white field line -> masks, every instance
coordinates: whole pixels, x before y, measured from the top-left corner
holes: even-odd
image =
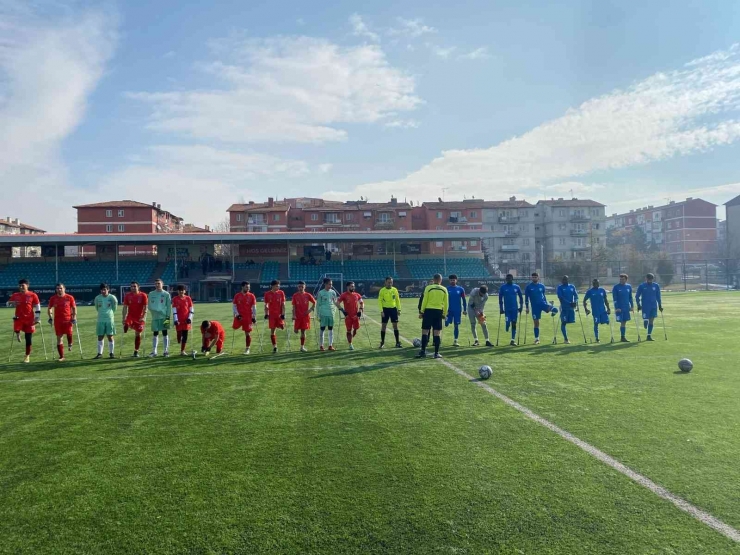
[[[735,542],[740,543],[740,531],[722,521],[662,487],[643,475],[633,470],[611,456],[552,423],[531,410],[496,390],[484,382],[476,379],[444,359],[438,359],[446,366],[453,371],[521,413],[530,419],[575,445],[598,460],[642,486],[658,496],[670,502],[675,506],[689,515]],[[405,343],[412,344],[407,338],[400,336]],[[375,319],[365,316],[369,320],[380,326]]]

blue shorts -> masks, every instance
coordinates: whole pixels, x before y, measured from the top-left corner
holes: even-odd
[[[542,312],[548,313],[552,310],[552,306],[548,304],[549,305],[540,305],[531,307],[531,311],[533,320],[540,320]]]
[[[516,323],[518,318],[518,310],[506,310],[504,314],[505,318],[505,321],[507,324],[512,323]]]
[[[652,308],[647,308],[643,306],[642,309],[642,316],[644,320],[657,318],[658,312],[658,310],[657,306]]]
[[[447,317],[445,321],[445,326],[448,326],[454,322],[455,325],[460,325],[461,323],[461,312],[456,313],[450,312],[449,311]]]
[[[631,313],[629,307],[625,308],[623,307],[615,307],[615,319],[618,322],[627,322],[631,320]],[[617,313],[616,309],[620,309],[622,311]]]
[[[576,319],[575,311],[572,307],[565,305],[561,305],[560,319],[562,323],[569,324],[575,323]]]
[[[609,315],[605,311],[599,314],[594,313],[592,314],[594,321],[595,324],[609,324]]]

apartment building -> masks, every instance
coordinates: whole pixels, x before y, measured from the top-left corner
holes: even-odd
[[[414,217],[416,224],[413,228],[440,231],[471,230],[483,229],[483,209],[485,202],[481,199],[469,199],[461,201],[451,201],[445,202],[438,198],[438,202],[424,202],[417,212],[422,214],[422,218]],[[429,244],[429,254],[440,254],[444,252],[463,253],[481,253],[482,249],[480,241],[474,240],[462,240],[460,241],[435,241]]]
[[[727,253],[719,253],[723,256],[736,257],[740,256],[740,195],[725,203],[726,211],[725,229],[726,235]]]
[[[484,229],[503,233],[503,237],[499,237],[485,240],[485,249],[491,265],[506,273],[520,266],[527,266],[534,265],[536,259],[535,216],[535,206],[526,201],[511,197],[506,201],[485,201],[482,206],[483,221]]]
[[[547,261],[557,260],[580,259],[589,260],[593,254],[600,246],[605,245],[606,229],[605,205],[589,199],[570,199],[558,198],[554,199],[538,201],[535,207],[535,223],[536,251],[538,267],[542,267],[542,256]]]
[[[4,219],[0,219],[0,235],[33,235],[47,233],[43,230],[21,222],[20,219],[8,216]],[[36,257],[41,255],[41,248],[37,246],[24,246],[22,247],[4,247],[0,248],[0,258],[17,257]]]

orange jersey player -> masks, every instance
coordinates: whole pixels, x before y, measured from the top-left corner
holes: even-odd
[[[17,341],[20,342],[20,333],[23,332],[25,337],[25,354],[24,363],[30,362],[30,356],[32,348],[32,337],[35,332],[35,325],[39,322],[41,310],[38,296],[34,293],[29,291],[29,280],[23,279],[18,281],[19,291],[12,294],[6,305],[15,307],[15,313],[13,317],[13,329]]]
[[[135,333],[134,347],[133,357],[138,358],[142,339],[142,335],[145,328],[148,305],[148,298],[146,293],[141,292],[138,282],[134,281],[130,283],[130,290],[125,296],[123,302],[123,330],[126,334],[129,329],[133,329]]]
[[[265,313],[264,317],[268,322],[270,332],[270,336],[273,347],[273,353],[277,353],[277,342],[276,329],[285,329],[285,303],[286,299],[285,294],[280,288],[280,280],[273,280],[271,283],[271,289],[264,294]]]
[[[350,350],[354,350],[353,339],[360,327],[360,321],[364,307],[364,302],[361,295],[355,291],[355,282],[349,281],[346,285],[346,291],[341,294],[337,300],[337,307],[341,310],[345,317],[346,333]]]
[[[191,329],[194,312],[194,307],[191,297],[186,294],[186,286],[180,283],[176,288],[177,294],[172,300],[172,307],[177,336],[177,340],[181,347],[180,356],[186,356],[186,348],[189,332]]]
[[[206,320],[201,323],[202,343],[202,352],[209,356],[212,348],[215,344],[217,354],[220,354],[223,350],[225,339],[225,330],[219,322],[214,320],[210,321]]]
[[[73,327],[76,322],[76,315],[77,309],[75,300],[73,296],[66,293],[65,284],[59,283],[55,286],[56,292],[49,300],[47,313],[49,317],[49,324],[53,324],[57,341],[57,350],[59,357],[58,361],[61,362],[65,361],[63,341],[63,337],[66,336],[68,345],[68,350],[71,351],[73,344]]]
[[[251,335],[254,323],[256,325],[256,305],[257,301],[255,296],[250,290],[250,283],[244,280],[241,284],[241,291],[234,296],[233,303],[233,310],[234,318],[232,326],[233,330],[242,329],[245,334],[246,348],[244,352],[245,356],[249,354],[252,340]]]
[[[305,291],[306,283],[300,280],[297,287],[298,291],[292,297],[291,301],[292,307],[292,319],[294,323],[294,333],[300,332],[301,351],[306,352],[305,342],[306,338],[306,331],[311,329],[311,314],[314,310],[316,305],[316,299],[310,294]]]

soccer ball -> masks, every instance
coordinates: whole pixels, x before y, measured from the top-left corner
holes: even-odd
[[[479,374],[481,379],[485,380],[489,379],[492,375],[492,369],[489,365],[484,365],[479,368]]]
[[[553,307],[551,310],[551,314],[553,317],[557,315],[559,311],[557,307]]]
[[[683,372],[689,372],[693,369],[693,365],[692,361],[686,358],[679,360],[678,365],[679,369]]]
[[[421,339],[417,338],[415,338],[412,343],[415,348],[420,348],[422,344]]]

